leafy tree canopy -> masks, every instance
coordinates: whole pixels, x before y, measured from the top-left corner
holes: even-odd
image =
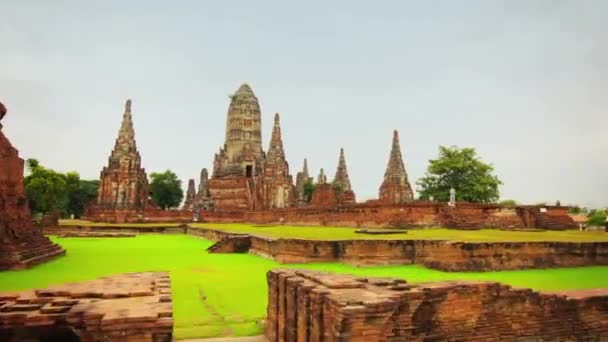
[[[81,180],[78,172],[69,172],[65,174],[44,167],[35,159],[28,159],[26,163],[29,173],[24,180],[26,194],[32,214],[44,214],[55,211],[65,214],[80,217],[83,213],[87,205],[96,198],[98,189],[99,181]]]
[[[606,211],[601,209],[595,209],[597,210],[592,210],[588,213],[587,217],[588,219],[587,224],[590,226],[604,226],[606,222]]]
[[[35,214],[43,214],[54,211],[59,211],[64,212],[68,201],[67,176],[65,175],[43,167],[36,159],[28,159],[26,163],[29,173],[24,180],[26,196],[28,199],[30,210]]]
[[[182,188],[182,181],[178,179],[177,175],[173,172],[167,169],[164,173],[152,173],[150,176],[151,180],[150,185],[150,189],[152,196],[152,198],[157,205],[163,209],[166,209],[178,207],[184,196]]]
[[[502,183],[497,176],[493,174],[494,169],[492,165],[482,162],[478,157],[474,148],[460,148],[456,146],[448,147],[440,146],[439,151],[439,158],[429,161],[429,165],[425,176],[418,181],[420,198],[428,200],[432,197],[438,201],[448,201],[450,189],[453,188],[456,190],[456,201],[481,202],[494,202],[498,200],[499,196],[499,192],[498,188]]]
[[[304,196],[307,203],[309,203],[312,201],[312,197],[314,192],[316,188],[316,186],[314,183],[312,178],[309,178],[307,182],[304,184],[303,188],[304,192]]]

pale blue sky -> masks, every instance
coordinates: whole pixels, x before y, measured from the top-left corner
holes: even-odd
[[[532,203],[546,201],[608,207],[608,1],[271,1],[57,1],[0,0],[0,98],[9,109],[4,130],[25,157],[36,157],[45,165],[61,171],[78,170],[84,178],[97,178],[113,146],[126,98],[132,98],[137,141],[147,173],[171,168],[183,179],[197,178],[201,167],[211,168],[213,155],[223,143],[228,97],[243,81],[251,84],[262,106],[264,148],[268,145],[273,113],[280,112],[287,157],[294,176],[307,156],[314,175],[322,166],[333,178],[340,148],[344,146],[351,180],[360,200],[375,197],[386,167],[393,129],[399,129],[404,157],[412,184],[424,174],[428,160],[436,157],[438,145],[474,146],[484,160],[493,163],[504,184],[501,197]]]

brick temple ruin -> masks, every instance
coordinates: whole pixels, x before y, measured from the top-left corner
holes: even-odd
[[[148,178],[145,170],[142,166],[141,156],[136,143],[132,114],[132,100],[126,100],[121,125],[107,164],[100,173],[100,183],[96,202],[88,207],[84,218],[93,221],[114,222],[142,221],[147,217],[153,217],[155,221],[191,221],[192,214],[184,211],[162,211],[152,203],[149,194]]]
[[[269,342],[286,341],[524,341],[604,341],[608,334],[608,289],[570,291],[559,293],[541,293],[526,289],[516,289],[506,285],[492,282],[442,282],[411,285],[401,279],[366,278],[304,270],[278,269],[269,272],[267,276],[269,293],[265,334]]]
[[[143,272],[116,275],[83,282],[56,285],[43,289],[4,293],[0,293],[0,341],[131,341],[168,342],[172,341],[173,327],[172,295],[169,274],[165,272]]]
[[[23,173],[24,169],[24,161],[2,131],[2,124],[0,123],[0,174],[0,270],[27,268],[46,261],[58,256],[65,254],[65,250],[44,236],[40,227],[35,227],[30,218],[30,213],[27,200],[25,196]],[[0,120],[5,117],[7,110],[0,102]]]
[[[211,176],[205,168],[201,171],[198,192],[194,180],[190,180],[182,210],[167,211],[156,208],[149,200],[147,179],[136,144],[131,112],[131,102],[127,101],[119,134],[107,165],[102,171],[98,202],[88,210],[86,218],[94,221],[115,222],[190,222],[195,218],[210,222],[236,222],[270,224],[336,225],[360,227],[416,227],[441,226],[460,229],[489,228],[533,228],[562,229],[575,228],[576,224],[567,214],[567,207],[551,206],[523,206],[508,208],[493,204],[457,203],[456,207],[446,203],[414,201],[414,192],[409,180],[399,140],[398,131],[394,131],[386,170],[378,191],[378,198],[358,204],[350,181],[344,149],[340,149],[334,180],[329,181],[322,168],[316,183],[309,173],[307,159],[294,179],[290,171],[284,148],[279,114],[275,114],[268,150],[263,149],[261,110],[258,99],[249,84],[242,84],[231,97],[228,108],[224,144],[215,155]],[[315,190],[307,195],[305,187],[313,185]]]

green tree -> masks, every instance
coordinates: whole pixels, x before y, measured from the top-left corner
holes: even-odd
[[[595,209],[597,210],[591,210],[587,216],[588,219],[587,224],[589,226],[604,226],[606,221],[606,213],[604,210],[600,209]]]
[[[162,173],[152,173],[150,176],[151,180],[150,185],[150,189],[152,196],[152,198],[157,205],[163,209],[166,209],[178,207],[184,196],[182,188],[182,183],[174,172],[167,170]]]
[[[74,217],[79,218],[82,216],[87,206],[96,199],[99,186],[99,180],[82,180],[77,172],[70,172],[66,174],[68,193],[68,201],[66,209],[67,215],[74,215]]]
[[[55,211],[65,212],[68,199],[67,179],[66,175],[62,174],[50,169],[45,168],[35,159],[28,159],[26,163],[29,173],[24,180],[25,190],[30,209],[33,214],[44,214]]]
[[[304,196],[307,203],[309,203],[312,201],[312,197],[314,192],[316,188],[316,186],[312,180],[312,178],[310,178],[304,185],[303,189],[304,191]]]
[[[471,148],[460,148],[456,146],[449,147],[439,146],[439,159],[431,160],[425,176],[418,181],[420,198],[428,200],[431,197],[438,201],[449,201],[449,192],[452,187],[456,190],[456,199],[459,201],[478,202],[495,202],[499,197],[499,192],[498,188],[502,183],[493,173],[494,170],[492,165],[484,163],[477,157],[475,149]]]

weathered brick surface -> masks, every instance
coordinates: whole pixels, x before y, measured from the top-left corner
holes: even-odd
[[[125,210],[139,212],[145,210],[148,203],[148,181],[145,169],[141,167],[141,157],[136,145],[131,110],[131,100],[127,100],[119,133],[114,147],[108,160],[107,166],[102,169],[100,176],[100,186],[96,205],[88,215],[95,216],[95,209],[98,208],[102,210]]]
[[[388,164],[384,176],[384,178],[379,190],[379,201],[384,203],[395,204],[404,203],[413,201],[413,193],[407,174],[403,160],[399,142],[399,138],[397,130],[394,130],[393,141]]]
[[[196,192],[195,183],[194,179],[189,179],[188,186],[182,208],[182,210],[192,210],[194,206],[195,196],[196,198]]]
[[[444,203],[424,202],[415,202],[391,205],[377,202],[340,206],[335,193],[329,184],[317,185],[310,207],[267,210],[246,211],[204,211],[201,217],[208,222],[221,222],[267,224],[275,224],[279,223],[301,225],[365,227],[443,227],[465,229],[496,228],[523,228],[527,227],[553,229],[576,229],[576,224],[567,213],[568,207],[542,207],[547,210],[543,214],[539,206],[523,206],[515,208],[508,208],[493,204],[458,203],[454,208]]]
[[[25,195],[23,179],[24,161],[19,157],[18,152],[11,144],[2,131],[2,126],[0,123],[0,270],[26,268],[66,253],[59,245],[53,243],[43,235],[40,227],[35,227],[31,221],[28,205]],[[6,114],[5,108],[2,116]]]
[[[510,242],[474,243],[428,240],[345,240],[333,241],[290,239],[277,239],[250,235],[249,253],[274,259],[282,263],[339,262],[357,265],[388,265],[421,264],[431,268],[449,271],[480,271],[582,266],[597,265],[608,265],[608,242]],[[210,229],[196,229],[190,228],[188,234],[201,236],[213,241],[221,241],[239,234]]]
[[[544,294],[525,289],[515,289],[502,284],[486,282],[447,282],[410,285],[400,279],[358,278],[353,276],[328,274],[312,271],[279,269],[268,272],[268,300],[266,336],[270,341],[499,341],[558,341],[573,340],[600,341],[608,338],[608,290],[583,291],[555,294]]]
[[[173,327],[172,310],[172,297],[169,274],[161,272],[148,272],[144,273],[133,273],[103,278],[87,282],[74,283],[52,286],[46,289],[25,291],[14,293],[0,293],[0,340],[7,341],[65,340],[65,331],[72,331],[83,341],[171,341]]]

